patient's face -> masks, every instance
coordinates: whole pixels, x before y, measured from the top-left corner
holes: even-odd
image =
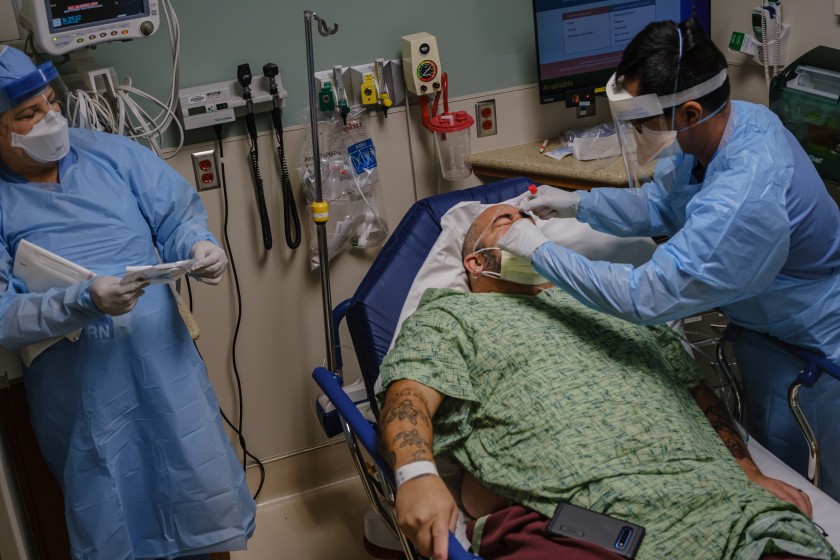
[[[550,286],[548,283],[536,286],[497,279],[501,269],[500,253],[498,249],[498,241],[510,228],[513,224],[522,219],[534,220],[514,205],[500,204],[489,207],[476,218],[466,234],[462,249],[462,254],[470,288],[474,292],[493,292],[526,294],[533,295]],[[495,273],[496,277],[488,277],[484,273]],[[488,251],[482,250],[496,248]]]
[[[478,243],[480,247],[498,247],[498,241],[509,229],[515,222],[521,219],[527,219],[533,221],[530,216],[518,208],[514,206],[506,204],[498,204],[487,209],[474,221],[473,226],[479,232]]]

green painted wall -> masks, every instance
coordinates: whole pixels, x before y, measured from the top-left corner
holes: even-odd
[[[247,61],[255,75],[260,75],[263,63],[274,62],[279,66],[284,87],[289,92],[284,113],[284,125],[298,124],[308,103],[305,38],[303,11],[308,9],[339,25],[339,33],[324,39],[313,29],[313,39],[316,71],[330,69],[336,64],[347,66],[369,63],[379,57],[390,59],[400,58],[400,36],[425,31],[436,36],[443,66],[449,75],[450,95],[454,97],[537,82],[531,0],[442,0],[375,2],[368,0],[325,0],[304,2],[299,0],[174,0],[173,5],[181,26],[181,88],[235,79],[237,65]],[[101,65],[115,67],[121,79],[130,75],[134,86],[164,99],[170,83],[171,59],[167,29],[162,29],[151,38],[125,43],[113,43],[100,46],[94,54]],[[211,135],[207,131],[187,134],[187,143],[209,139]],[[226,135],[241,134],[241,129],[233,128]],[[263,130],[269,127],[264,119],[260,124]]]

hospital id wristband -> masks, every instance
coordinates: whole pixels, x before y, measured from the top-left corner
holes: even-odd
[[[409,463],[397,469],[395,474],[397,489],[403,484],[411,479],[430,474],[439,476],[435,463],[428,461],[417,461],[415,462]]]

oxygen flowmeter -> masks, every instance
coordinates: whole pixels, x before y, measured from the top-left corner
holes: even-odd
[[[408,90],[417,95],[423,95],[439,91],[442,87],[440,58],[435,36],[425,32],[402,36],[402,47],[403,69],[405,81]]]

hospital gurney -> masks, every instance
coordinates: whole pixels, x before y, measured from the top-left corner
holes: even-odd
[[[812,388],[823,373],[840,381],[840,366],[813,352],[781,341],[775,340],[777,345],[802,361],[802,369],[797,372],[788,389],[788,405],[799,427],[806,442],[808,450],[807,479],[815,486],[819,486],[820,460],[820,447],[816,436],[806,416],[799,399],[800,391],[804,388]],[[736,393],[735,397],[736,405],[734,415],[738,421],[742,421],[742,416],[740,388],[731,375],[731,364],[725,350],[726,343],[734,341],[743,329],[733,324],[729,324],[722,333],[716,345],[716,350],[718,361],[724,364],[729,378]]]
[[[440,219],[451,207],[462,201],[475,200],[485,203],[499,203],[523,193],[532,182],[526,178],[517,178],[435,196],[419,201],[412,206],[383,248],[352,298],[336,306],[334,314],[336,334],[341,318],[346,319],[374,416],[379,414],[374,397],[374,384],[379,375],[379,366],[390,346],[404,302],[419,271],[441,232]],[[343,430],[369,498],[384,520],[400,539],[409,559],[420,557],[397,529],[393,512],[393,475],[388,465],[377,454],[375,429],[341,387],[341,378],[324,368],[316,368],[313,377],[338,410],[337,430]],[[755,461],[766,475],[781,479],[800,488],[807,488],[813,504],[815,520],[829,533],[829,539],[835,547],[840,546],[840,505],[815,488],[810,488],[807,481],[751,440],[750,449]],[[450,535],[450,559],[478,558],[465,550],[454,536]],[[368,458],[376,465],[375,469],[368,469],[366,462]],[[338,353],[339,345],[337,334],[334,342]]]

